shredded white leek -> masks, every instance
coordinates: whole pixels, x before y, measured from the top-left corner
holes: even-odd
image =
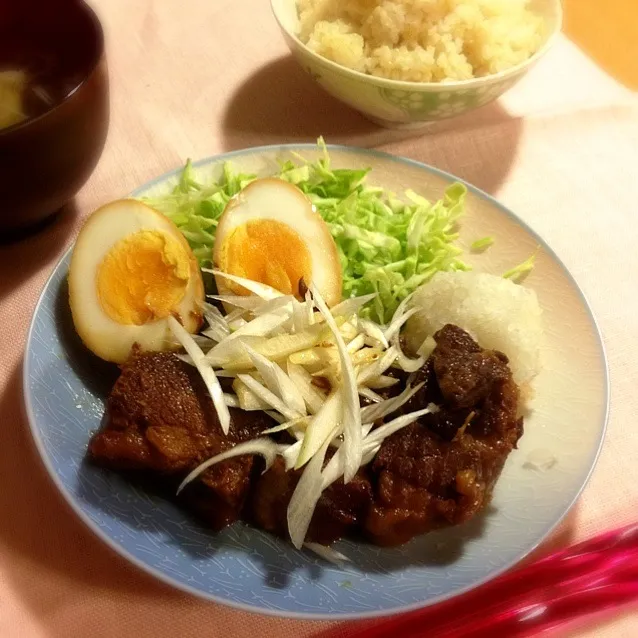
[[[247,311],[241,308],[237,308],[226,315],[226,321],[228,324],[230,329],[234,330],[246,323],[246,320],[243,318]]]
[[[237,340],[228,340],[213,347],[206,355],[208,361],[215,367],[223,367],[230,370],[249,369],[253,366],[242,344],[247,343],[252,348],[269,359],[281,360],[295,353],[306,349],[315,345],[321,338],[324,328],[318,324],[301,333],[268,337],[257,337],[245,336]]]
[[[268,336],[278,327],[288,319],[288,315],[284,312],[274,312],[259,316],[243,325],[227,336],[225,340],[231,340],[243,336],[255,336],[264,337]],[[224,343],[225,341],[220,342]]]
[[[293,302],[296,301],[293,295],[282,295],[282,296],[263,302],[258,308],[252,311],[254,316],[260,316],[266,314],[278,312],[282,311],[288,314],[288,316],[292,316],[293,310]]]
[[[203,329],[201,333],[207,340],[209,343],[205,344],[199,341],[200,335],[197,335],[196,341],[200,347],[210,347],[214,346],[216,342],[222,341],[228,334],[217,326],[216,326]]]
[[[274,410],[266,409],[268,410],[264,410],[267,415],[271,417],[274,421],[281,424],[285,422],[287,420],[283,416]]]
[[[396,358],[397,352],[396,347],[392,346],[387,349],[382,358],[363,368],[359,373],[357,379],[358,383],[364,385],[369,381],[385,373],[391,366]]]
[[[365,343],[365,337],[363,334],[359,334],[352,339],[347,345],[347,350],[349,354],[353,355],[358,352],[364,347]]]
[[[398,409],[408,402],[425,384],[421,383],[413,387],[407,386],[404,391],[400,394],[372,405],[366,406],[361,409],[361,417],[363,422],[372,422],[385,417]]]
[[[202,333],[216,341],[220,341],[231,333],[226,319],[219,310],[218,308],[210,304],[203,302],[202,307],[204,317],[210,327]]]
[[[396,335],[398,335],[401,328],[407,321],[411,317],[419,310],[415,308],[412,308],[392,321],[388,328],[386,330],[384,334],[386,340],[389,341]]]
[[[389,344],[386,336],[380,326],[369,320],[365,319],[359,319],[359,324],[363,330],[365,335],[369,336],[372,339],[380,343],[384,348],[388,348]]]
[[[406,372],[415,372],[421,368],[422,368],[426,361],[425,356],[420,356],[415,359],[413,359],[404,354],[401,347],[399,334],[397,332],[392,339],[392,343],[397,352],[396,357],[396,362],[400,368]]]
[[[271,428],[262,431],[261,434],[271,434],[287,430],[292,430],[300,427],[301,426],[305,427],[308,422],[310,417],[306,416],[298,418],[292,421],[287,421]]]
[[[296,547],[306,546],[328,560],[345,560],[340,554],[328,547],[304,542],[314,511],[323,491],[338,479],[349,482],[360,468],[373,460],[385,439],[422,416],[437,410],[436,406],[399,416],[385,424],[379,422],[406,404],[423,387],[423,383],[412,387],[412,374],[406,388],[396,396],[385,398],[375,391],[394,387],[400,380],[384,373],[393,365],[413,374],[426,362],[425,349],[416,360],[408,357],[401,351],[400,336],[401,327],[417,310],[408,308],[409,296],[401,302],[386,327],[356,316],[357,312],[376,297],[377,293],[348,299],[329,309],[314,284],[310,285],[303,302],[263,284],[215,270],[206,271],[245,287],[252,295],[216,295],[211,298],[237,308],[224,317],[214,305],[202,304],[209,326],[201,340],[203,348],[211,347],[207,354],[174,318],[169,319],[171,329],[188,354],[179,357],[197,367],[210,392],[223,429],[227,434],[230,423],[228,406],[267,412],[277,424],[263,431],[263,436],[285,431],[298,441],[280,446],[267,437],[240,444],[204,462],[186,477],[178,491],[215,463],[243,454],[261,454],[269,468],[278,454],[282,456],[287,470],[304,468],[288,507],[287,518],[290,537]],[[216,375],[233,378],[233,394],[223,394]],[[333,392],[324,392],[314,385],[314,375],[327,376]],[[323,469],[326,452],[331,445],[334,449],[332,457]],[[374,403],[361,408],[359,396],[366,397]]]
[[[296,386],[302,396],[310,413],[315,414],[320,410],[326,398],[326,396],[312,384],[312,375],[302,366],[294,364],[289,358],[287,365],[287,372],[289,377]]]
[[[359,386],[358,391],[359,395],[372,401],[377,404],[383,402],[383,397],[377,393],[372,389],[366,386]]]
[[[243,287],[263,299],[268,300],[282,296],[282,293],[272,287],[257,281],[251,280],[234,275],[215,269],[201,268],[202,271],[217,276],[227,279]]]
[[[287,471],[291,470],[296,464],[297,459],[302,446],[303,440],[298,440],[297,442],[287,447],[281,454],[284,459],[285,465]]]
[[[373,379],[368,382],[368,387],[372,389],[386,389],[392,387],[398,383],[399,383],[399,379],[385,375],[380,375]]]
[[[291,410],[302,416],[307,414],[305,402],[303,397],[295,384],[286,373],[282,370],[280,366],[272,362],[262,355],[245,344],[245,349],[258,372],[259,372],[267,388],[282,400],[285,405],[289,406]]]
[[[255,395],[289,420],[294,420],[302,415],[285,405],[281,399],[251,376],[246,374],[239,374],[238,377]]]
[[[232,386],[238,400],[240,408],[245,411],[265,411],[271,409],[271,405],[264,401],[248,388],[241,379],[237,378],[233,382]]]
[[[307,322],[309,326],[313,325],[315,323],[314,318],[315,320],[314,313],[314,305],[311,294],[310,290],[306,290],[306,292],[304,296],[305,300],[305,304],[307,313]]]
[[[344,469],[344,458],[343,449],[339,448],[335,453],[325,467],[322,473],[322,492],[335,482],[343,475]],[[380,444],[373,443],[364,446],[364,451],[361,465],[364,466],[372,461],[380,448]]]
[[[433,412],[431,408],[429,407],[424,409],[406,414],[398,417],[387,423],[371,431],[365,439],[365,447],[379,444],[388,437],[401,429],[414,422],[421,417]]]
[[[400,317],[405,313],[406,309],[414,296],[414,291],[404,298],[398,306],[393,314],[391,321],[390,320],[390,325],[396,321]]]
[[[208,468],[220,462],[237,456],[249,454],[258,454],[264,457],[266,465],[264,471],[270,468],[280,450],[280,446],[268,438],[260,438],[241,443],[209,459],[201,464],[188,474],[178,487],[177,495],[191,482],[204,472]]]
[[[341,417],[342,419],[343,398],[341,389],[337,389],[324,403],[321,408],[309,423],[306,429],[303,440],[303,444],[295,466],[296,470],[306,464],[317,452],[322,446],[328,437],[334,431],[340,432],[342,426]]]
[[[322,492],[322,467],[329,442],[336,433],[336,428],[329,436],[318,452],[314,455],[304,470],[299,480],[288,505],[287,514],[288,530],[293,544],[298,550],[302,547],[315,509]]]
[[[219,419],[220,425],[224,434],[228,434],[230,426],[230,413],[225,401],[223,391],[212,367],[207,361],[203,352],[195,342],[192,337],[188,332],[173,316],[168,316],[168,324],[175,337],[182,345],[190,357],[201,376],[209,392]]]
[[[308,318],[308,314],[306,310],[306,306],[298,301],[293,296],[292,305],[292,323],[293,333],[301,332],[307,328],[309,324]]]
[[[228,407],[239,408],[240,404],[238,399],[236,395],[231,394],[227,393],[224,393],[224,400],[226,404]]]
[[[356,378],[352,361],[347,351],[345,342],[333,317],[315,285],[311,283],[310,289],[316,306],[333,333],[339,352],[343,385],[342,390],[344,402],[343,407],[343,425],[344,431],[345,465],[344,479],[346,483],[354,477],[361,463],[362,454],[361,441],[362,437],[361,430],[361,417]]]
[[[331,313],[334,317],[341,316],[349,316],[355,314],[366,304],[378,296],[377,292],[361,296],[349,298],[337,304],[331,309]]]
[[[432,336],[428,336],[419,348],[417,354],[425,358],[429,358],[436,346],[436,342]]]
[[[265,303],[263,299],[255,295],[207,295],[208,298],[239,308],[250,311],[256,311]]]

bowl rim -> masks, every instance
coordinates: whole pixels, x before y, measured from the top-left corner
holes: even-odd
[[[52,107],[47,110],[36,117],[28,118],[11,126],[0,129],[0,139],[10,137],[12,134],[17,133],[45,120],[58,111],[78,93],[83,89],[98,68],[105,55],[105,41],[104,30],[100,20],[94,8],[84,0],[79,0],[81,1],[75,4],[75,9],[87,17],[95,29],[95,39],[97,46],[97,53],[88,70],[83,76],[80,82],[58,102]]]
[[[579,296],[597,342],[602,363],[604,406],[600,429],[595,447],[590,452],[588,465],[579,482],[579,486],[567,501],[560,516],[544,525],[544,530],[532,545],[519,550],[514,558],[499,566],[483,578],[459,588],[451,594],[443,594],[426,601],[366,612],[349,612],[330,615],[310,612],[269,609],[230,600],[215,594],[208,593],[177,580],[139,559],[105,532],[84,510],[60,477],[44,446],[29,389],[31,370],[30,354],[38,314],[44,304],[45,296],[62,263],[72,251],[74,242],[67,248],[53,267],[41,291],[33,312],[26,338],[21,375],[23,413],[40,462],[65,503],[91,532],[111,550],[143,572],[178,591],[190,594],[196,598],[258,615],[301,620],[336,621],[376,619],[429,607],[456,598],[489,582],[516,566],[540,546],[559,525],[580,497],[595,470],[605,440],[610,414],[610,382],[609,361],[601,329],[588,298],[570,271],[549,243],[543,238],[525,221],[496,198],[474,185],[448,172],[429,164],[391,153],[349,145],[329,144],[328,149],[375,156],[410,165],[448,179],[461,182],[475,195],[489,202],[525,229],[549,252]],[[194,167],[204,167],[230,158],[274,151],[295,151],[317,149],[315,144],[294,142],[242,148],[234,151],[219,153],[192,162]],[[141,184],[127,196],[138,197],[151,188],[179,174],[182,168],[177,167]]]
[[[556,24],[541,47],[529,58],[509,68],[494,74],[463,80],[457,80],[446,82],[416,82],[392,79],[360,72],[337,63],[320,55],[312,50],[284,25],[281,15],[282,0],[270,0],[271,11],[281,31],[292,39],[297,47],[301,49],[316,62],[336,72],[354,79],[367,82],[384,88],[405,91],[424,91],[469,89],[492,84],[512,78],[530,68],[543,57],[552,48],[562,31],[564,12],[562,0],[549,0],[554,4],[556,11]]]

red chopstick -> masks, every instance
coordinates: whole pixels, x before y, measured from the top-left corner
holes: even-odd
[[[494,581],[462,596],[433,607],[397,616],[382,621],[359,623],[350,632],[328,633],[323,637],[358,638],[414,638],[428,636],[439,638],[491,638],[496,635],[517,638],[552,629],[586,615],[615,609],[638,599],[638,524],[633,524],[598,536],[507,573]]]

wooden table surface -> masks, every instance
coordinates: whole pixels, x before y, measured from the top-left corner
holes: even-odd
[[[638,91],[638,0],[563,0],[565,15],[565,32],[582,49],[610,74],[630,88]]]

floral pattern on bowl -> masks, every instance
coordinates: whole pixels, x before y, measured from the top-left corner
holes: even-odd
[[[421,119],[425,117],[433,119],[440,119],[455,116],[487,104],[497,98],[515,82],[510,82],[477,87],[464,90],[421,91],[417,90],[393,89],[382,87],[378,90],[382,98],[393,106],[401,108],[410,119]]]

